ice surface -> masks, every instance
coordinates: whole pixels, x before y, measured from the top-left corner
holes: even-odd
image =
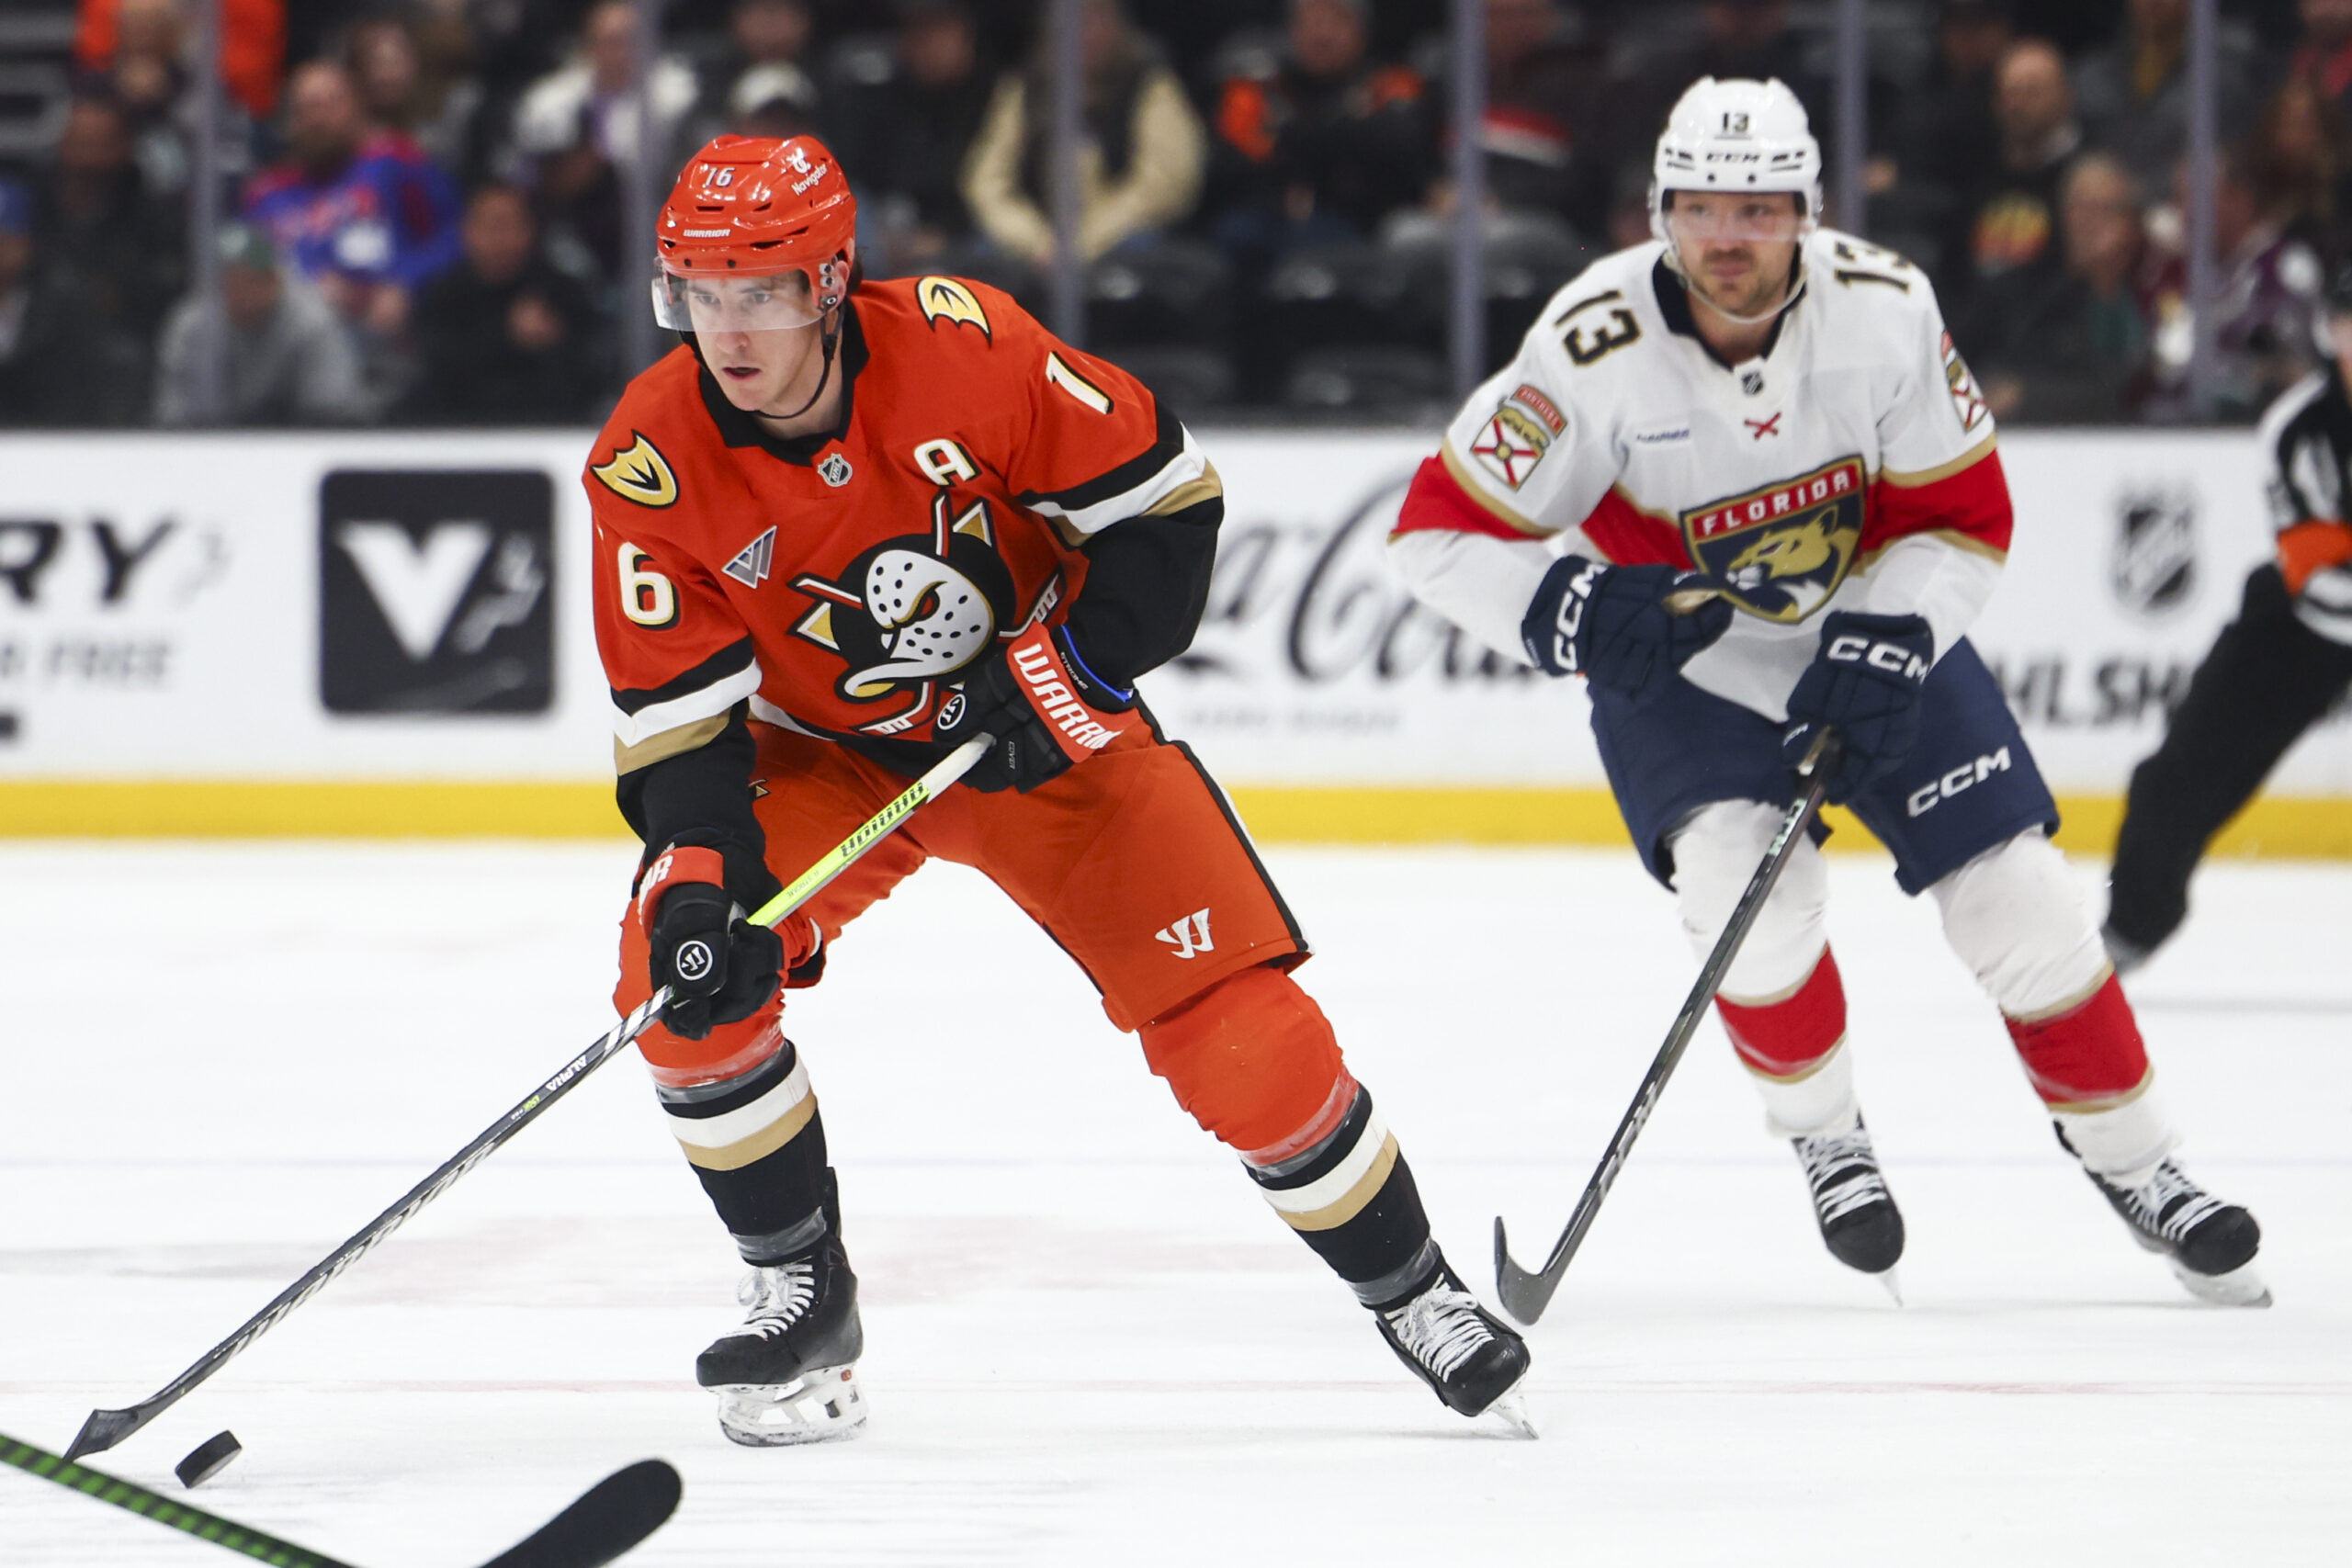
[[[247,1451],[198,1502],[371,1568],[478,1563],[611,1468],[658,1453],[685,1475],[683,1510],[631,1564],[1530,1563],[2275,1564],[2343,1562],[2352,1477],[2352,869],[2216,864],[2189,928],[2133,988],[2196,1173],[2261,1215],[2273,1311],[2201,1308],[2139,1250],[2053,1143],[1989,1006],[1874,856],[1833,860],[1834,914],[1869,1117],[1911,1229],[1902,1310],[1819,1247],[1798,1176],[1709,1022],[1535,1338],[1534,1444],[1460,1423],[1396,1367],[1367,1320],[1173,1103],[1055,946],[973,874],[933,866],[853,930],[791,1016],[823,1100],[865,1292],[871,1428],[854,1444],[768,1452],[729,1448],[690,1376],[693,1354],[735,1315],[733,1254],[662,1126],[634,1058],[616,1063],[207,1386],[101,1462],[167,1492],[174,1461],[225,1426]],[[151,1393],[601,1031],[628,847],[0,846],[0,1430],[62,1449],[88,1410]],[[1269,852],[1321,955],[1303,972],[1409,1153],[1453,1259],[1485,1291],[1497,1208],[1536,1258],[1560,1225],[1694,973],[1666,898],[1621,853]],[[0,1562],[33,1564],[225,1564],[218,1550],[0,1470]]]

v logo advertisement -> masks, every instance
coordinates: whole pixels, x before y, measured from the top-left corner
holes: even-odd
[[[419,662],[430,658],[440,643],[492,543],[492,531],[481,522],[439,523],[420,544],[400,524],[385,521],[354,521],[339,525],[334,541],[353,560],[404,652]]]
[[[437,469],[330,470],[322,483],[318,527],[320,696],[328,712],[340,715],[529,714],[546,712],[553,701],[554,643],[550,585],[555,570],[553,483],[545,471],[522,469]]]

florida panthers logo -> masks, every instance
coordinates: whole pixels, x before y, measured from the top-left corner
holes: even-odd
[[[1685,512],[1680,520],[1690,558],[1702,570],[1732,582],[1731,601],[1736,607],[1764,618],[1785,623],[1804,620],[1829,598],[1849,570],[1863,527],[1865,473],[1861,458],[1849,456],[1803,476]]]
[[[797,635],[839,655],[846,665],[834,688],[847,701],[863,704],[898,700],[890,715],[859,728],[865,733],[891,736],[910,729],[931,716],[947,683],[1000,642],[1012,638],[1059,601],[1060,577],[1051,579],[1025,615],[1020,612],[1011,572],[996,550],[996,532],[987,501],[974,500],[958,511],[948,490],[934,496],[929,532],[884,540],[851,560],[835,581],[802,574],[791,585],[817,602],[794,627]]]

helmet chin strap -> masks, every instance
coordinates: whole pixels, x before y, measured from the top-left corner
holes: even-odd
[[[840,322],[841,308],[837,307],[827,314],[821,338],[822,363],[819,383],[807,400],[797,409],[785,413],[764,409],[759,412],[764,417],[782,420],[795,419],[807,412],[823,394],[828,385],[841,331]]]

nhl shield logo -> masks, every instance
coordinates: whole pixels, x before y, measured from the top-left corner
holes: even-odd
[[[2185,488],[2127,493],[2117,500],[2118,525],[2109,563],[2111,586],[2120,604],[2133,614],[2157,617],[2177,609],[2192,595],[2198,581],[2195,497]]]
[[[854,474],[852,465],[842,454],[836,452],[829,455],[817,465],[817,470],[820,478],[831,487],[838,488],[847,483]]]
[[[1785,623],[1801,621],[1822,606],[1851,568],[1863,525],[1865,472],[1860,457],[1842,457],[1812,472],[1682,513],[1680,523],[1690,557],[1699,570],[1728,581],[1733,605],[1762,618]]]

